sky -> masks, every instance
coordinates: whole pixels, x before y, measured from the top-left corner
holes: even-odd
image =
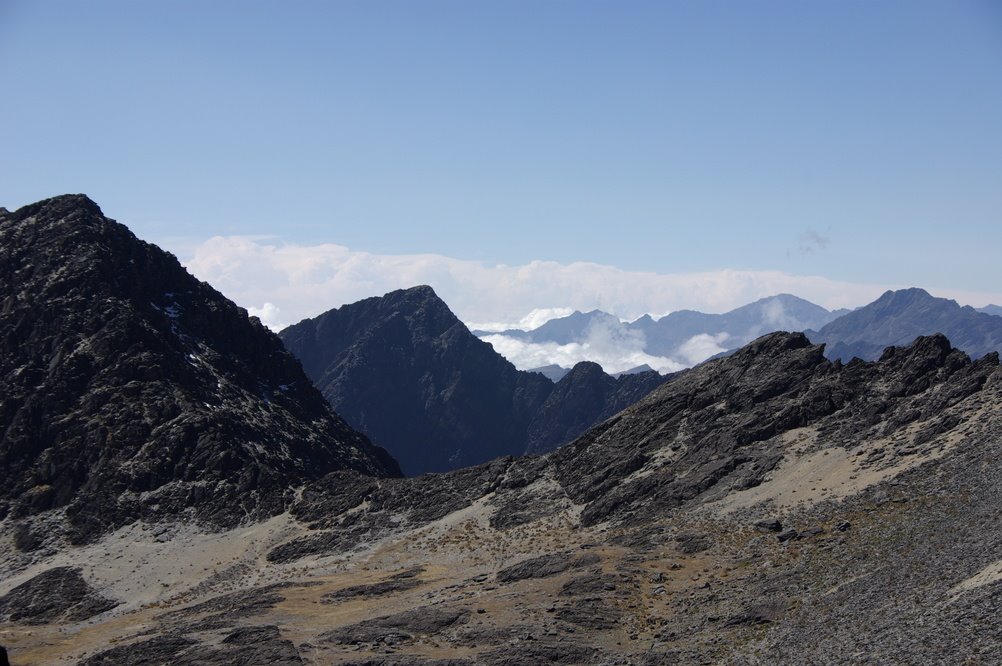
[[[544,308],[605,309],[625,317],[686,307],[719,312],[783,290],[831,307],[862,305],[887,288],[916,286],[978,306],[1002,301],[1002,7],[996,0],[579,1],[201,2],[0,0],[0,205],[13,208],[56,194],[83,191],[139,236],[175,253],[192,271],[277,327],[359,298],[429,282],[466,321],[511,322]]]

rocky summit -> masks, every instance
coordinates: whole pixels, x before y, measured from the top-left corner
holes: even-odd
[[[58,522],[46,523],[45,516],[63,515],[72,542],[86,542],[133,521],[190,518],[223,528],[281,513],[297,484],[344,468],[378,476],[399,474],[397,463],[334,414],[277,337],[220,294],[187,273],[173,256],[137,239],[127,228],[105,217],[95,203],[79,195],[55,197],[0,216],[0,460],[4,481],[0,486],[0,515],[20,522],[17,547],[30,551],[59,536]]]
[[[338,413],[385,448],[398,460],[406,473],[442,472],[481,463],[501,456],[548,452],[581,434],[584,430],[636,401],[665,381],[658,373],[650,370],[613,379],[595,363],[580,363],[555,384],[540,373],[520,371],[485,342],[473,335],[429,286],[417,286],[343,306],[284,329],[279,335],[289,350],[302,361],[304,369]]]

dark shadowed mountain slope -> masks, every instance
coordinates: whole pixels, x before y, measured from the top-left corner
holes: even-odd
[[[520,372],[489,345],[473,336],[428,286],[421,286],[350,304],[284,329],[280,335],[287,348],[302,361],[304,369],[338,412],[391,451],[408,474],[452,469],[524,451],[528,424],[553,387],[551,382],[540,374]]]
[[[664,382],[666,378],[652,370],[613,377],[605,373],[598,364],[590,362],[579,362],[558,382],[529,425],[526,453],[533,454],[545,453],[572,439],[596,423],[606,419],[641,399]]]
[[[969,306],[960,306],[953,300],[934,297],[922,289],[913,288],[886,292],[874,302],[845,315],[808,334],[812,341],[826,344],[826,357],[848,360],[854,357],[870,360],[878,358],[886,347],[908,345],[918,336],[941,333],[947,336],[956,347],[976,358],[990,352],[1002,349],[1002,318],[980,312]]]
[[[354,426],[367,433],[392,453],[408,474],[443,471],[480,463],[505,455],[522,455],[529,445],[535,453],[550,450],[638,398],[659,383],[656,372],[620,382],[601,372],[581,372],[570,382],[566,376],[556,385],[539,373],[519,371],[488,344],[474,336],[429,286],[419,286],[346,305],[282,330],[280,336],[334,408]]]
[[[398,474],[398,466],[389,456],[343,422],[331,410],[275,335],[209,286],[190,276],[172,255],[137,239],[127,228],[105,217],[97,205],[82,195],[66,195],[0,214],[0,467],[5,481],[0,485],[0,514],[26,515],[64,506],[79,540],[144,515],[192,515],[220,526],[280,512],[296,485],[336,470],[350,469],[379,476]]]

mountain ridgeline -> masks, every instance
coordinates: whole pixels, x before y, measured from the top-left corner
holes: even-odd
[[[438,472],[476,464],[501,456],[546,452],[582,433],[587,428],[632,403],[663,382],[662,376],[652,371],[612,378],[593,363],[581,363],[555,384],[539,373],[520,371],[467,329],[430,287],[420,286],[349,304],[284,329],[280,335],[288,350],[300,359],[307,374],[339,414],[392,453],[407,474]]]
[[[549,321],[535,329],[526,331],[512,329],[501,332],[474,331],[480,337],[499,335],[529,343],[562,345],[587,342],[597,328],[608,336],[609,332],[628,342],[631,335],[640,334],[643,353],[671,359],[688,366],[716,356],[731,352],[761,335],[779,331],[804,331],[815,343],[826,343],[826,358],[848,361],[855,357],[876,361],[887,347],[908,345],[918,337],[943,333],[961,350],[977,358],[1002,348],[1002,308],[992,304],[979,309],[959,305],[953,300],[935,297],[918,287],[886,292],[874,302],[854,310],[828,310],[795,296],[783,294],[761,299],[723,314],[708,314],[690,310],[675,311],[657,320],[648,315],[631,322],[622,322],[617,317],[601,311],[579,312]],[[538,369],[551,377],[560,377],[567,370],[555,364]]]
[[[831,359],[849,360],[856,357],[866,360],[878,360],[886,347],[907,345],[920,336],[938,333],[946,335],[957,348],[976,358],[1002,349],[1002,317],[994,315],[993,305],[979,311],[969,306],[961,306],[954,300],[935,297],[922,289],[912,288],[886,292],[875,301],[830,322],[816,331],[806,331],[813,343],[826,343],[826,356]]]
[[[0,434],[0,465],[6,477],[0,488],[0,515],[22,516],[63,508],[79,542],[142,516],[191,514],[202,521],[222,526],[281,512],[297,485],[336,470],[350,469],[378,476],[399,475],[396,461],[335,415],[276,336],[211,287],[190,276],[172,255],[138,239],[125,227],[105,217],[97,205],[82,195],[65,195],[0,214]]]

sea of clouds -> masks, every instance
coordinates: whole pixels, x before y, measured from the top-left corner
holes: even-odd
[[[633,271],[596,263],[535,261],[519,265],[494,264],[431,254],[376,254],[329,243],[309,245],[288,243],[272,238],[232,236],[214,237],[198,244],[183,262],[196,277],[205,280],[275,330],[350,302],[420,284],[429,284],[457,315],[472,328],[499,332],[511,327],[529,330],[570,311],[600,309],[630,321],[646,313],[664,313],[686,308],[709,312],[724,312],[758,299],[780,293],[792,293],[830,309],[863,305],[895,285],[861,284],[771,270],[758,271],[725,269],[688,273]],[[693,337],[678,358],[654,357],[643,353],[643,341],[612,329],[592,331],[586,339],[571,345],[515,344],[510,338],[488,337],[488,341],[521,369],[555,363],[567,367],[579,360],[595,360],[612,373],[645,364],[665,372],[684,367],[722,350],[721,341],[710,335]],[[966,302],[1000,301],[999,294],[940,291],[944,295]]]

